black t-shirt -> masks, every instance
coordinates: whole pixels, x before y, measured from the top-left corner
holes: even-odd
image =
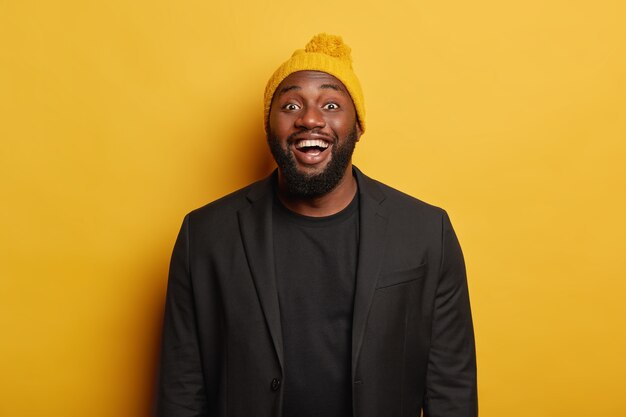
[[[358,248],[358,192],[354,199],[344,210],[331,216],[319,218],[299,215],[287,209],[275,198],[273,220],[273,231],[276,275],[283,335],[285,367],[283,385],[283,417],[352,417],[351,348],[352,320]]]

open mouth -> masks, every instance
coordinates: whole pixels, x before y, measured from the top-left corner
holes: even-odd
[[[297,150],[312,156],[318,155],[325,151],[325,150],[329,148],[330,144],[324,140],[318,139],[303,139],[296,141],[294,145]]]

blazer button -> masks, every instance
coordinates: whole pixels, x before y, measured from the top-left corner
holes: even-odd
[[[280,379],[276,378],[274,378],[271,382],[271,387],[272,391],[277,391],[279,388],[281,383]]]

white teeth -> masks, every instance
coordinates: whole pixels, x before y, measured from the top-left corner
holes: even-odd
[[[328,143],[322,140],[316,139],[312,139],[314,140],[301,140],[297,141],[295,145],[296,149],[300,149],[304,147],[315,147],[326,148],[329,146]]]

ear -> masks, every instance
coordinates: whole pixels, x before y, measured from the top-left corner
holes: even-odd
[[[363,132],[360,125],[360,123],[357,119],[356,128],[356,142],[358,142],[359,141],[361,136]]]

